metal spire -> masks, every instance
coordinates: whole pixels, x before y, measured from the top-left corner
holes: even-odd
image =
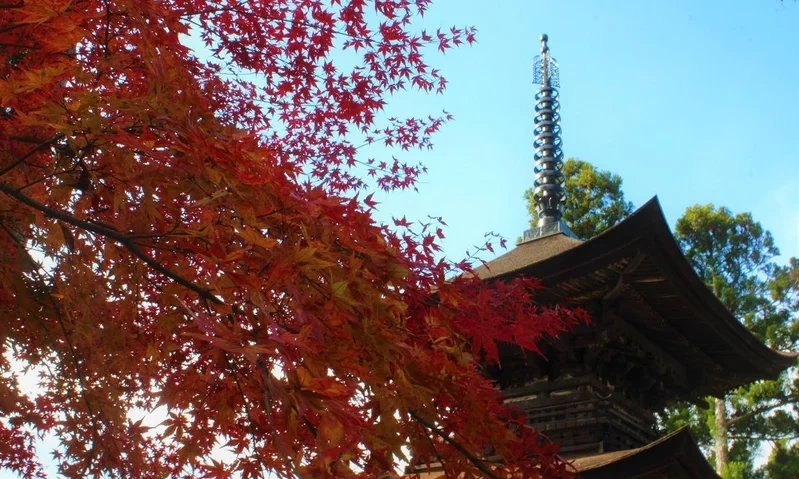
[[[535,163],[534,200],[537,206],[538,220],[537,227],[525,232],[524,241],[530,240],[556,233],[563,233],[569,236],[575,236],[562,220],[562,209],[565,202],[566,192],[563,186],[565,178],[562,172],[563,160],[559,109],[559,67],[557,61],[551,57],[548,45],[548,38],[545,33],[541,38],[541,54],[534,59],[534,83],[541,85],[535,96],[534,157]]]

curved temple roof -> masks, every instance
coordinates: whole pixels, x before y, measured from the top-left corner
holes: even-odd
[[[633,477],[641,479],[672,477],[707,479],[719,477],[708,463],[688,431],[688,427],[684,427],[660,439],[640,448],[584,457],[575,460],[571,463],[584,479],[591,479]]]
[[[701,376],[695,379],[696,393],[720,396],[726,390],[758,379],[775,378],[780,372],[794,364],[798,355],[772,350],[763,344],[727,310],[698,276],[683,255],[669,228],[656,196],[622,222],[590,240],[581,241],[559,234],[525,243],[488,263],[488,267],[477,268],[476,273],[484,279],[507,279],[517,275],[527,275],[539,278],[560,301],[573,304],[584,304],[591,301],[620,298],[629,309],[630,323],[639,335]]]

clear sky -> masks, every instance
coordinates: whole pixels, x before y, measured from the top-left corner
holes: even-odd
[[[665,0],[649,1],[437,0],[424,21],[424,25],[475,25],[478,29],[478,43],[470,48],[429,55],[428,62],[442,70],[450,82],[447,92],[440,96],[408,94],[396,97],[394,113],[421,114],[446,108],[456,117],[435,139],[433,152],[401,156],[422,161],[430,168],[417,193],[382,195],[379,216],[408,212],[408,217],[443,216],[449,225],[443,245],[447,256],[460,259],[469,246],[480,242],[485,232],[494,230],[513,242],[527,227],[528,219],[521,193],[533,183],[533,107],[532,62],[540,47],[539,34],[549,33],[551,53],[560,62],[562,126],[565,155],[581,158],[623,176],[625,193],[638,206],[657,194],[671,225],[693,203],[723,204],[736,212],[750,211],[773,234],[784,256],[799,256],[799,3],[774,0]]]

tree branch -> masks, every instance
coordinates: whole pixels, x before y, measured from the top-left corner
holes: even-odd
[[[775,441],[782,440],[786,439],[791,440],[799,438],[799,433],[795,434],[764,434],[742,435],[737,435],[733,434],[729,436],[729,439],[734,440],[741,440],[764,441]]]
[[[297,479],[301,478],[293,462],[290,458],[279,434],[276,430],[273,421],[272,395],[271,386],[271,373],[267,369],[261,357],[256,360],[256,365],[260,373],[263,384],[264,404],[267,419],[269,426],[272,430],[274,440],[277,448],[293,477]]]
[[[792,404],[797,401],[792,398],[786,398],[781,401],[775,404],[762,405],[759,407],[757,407],[750,411],[734,418],[730,418],[727,422],[727,426],[730,426],[738,422],[749,418],[756,415],[767,412],[780,407],[785,406]]]
[[[485,463],[485,462],[475,456],[459,443],[448,436],[439,428],[430,422],[418,415],[415,411],[411,410],[409,414],[412,418],[437,435],[465,457],[478,469],[486,475],[490,479],[500,479]]]
[[[428,441],[434,453],[438,460],[438,461],[441,466],[445,476],[445,479],[451,479],[451,476],[447,470],[446,466],[433,441],[429,434],[425,430],[424,436]],[[427,428],[425,427],[422,429],[424,430]]]
[[[90,390],[86,381],[87,375],[80,364],[80,355],[71,338],[70,333],[64,321],[63,315],[68,313],[62,310],[53,295],[51,289],[38,266],[37,262],[31,257],[25,246],[24,238],[21,238],[1,222],[0,227],[8,234],[24,256],[23,258],[32,268],[31,274],[33,283],[37,284],[48,304],[47,304],[34,297],[34,301],[43,307],[49,306],[63,336],[70,361],[77,377],[78,384],[77,393],[84,403],[94,437],[90,450],[92,454],[97,446],[107,448],[107,441],[102,441],[100,435],[100,429],[98,421],[110,428],[108,421],[104,419],[102,411],[95,412],[86,393]],[[52,350],[62,363],[66,361],[57,347],[54,339],[49,332],[48,328],[43,324],[42,314],[33,316],[45,335],[52,343]],[[115,441],[111,441],[114,445],[118,456],[123,455]],[[51,370],[51,377],[56,377]],[[49,371],[49,366],[44,363]]]
[[[267,21],[284,22],[293,25],[299,25],[311,28],[315,28],[321,30],[326,30],[344,36],[365,41],[377,41],[372,37],[368,37],[353,35],[337,29],[313,23],[298,21],[287,18],[272,17],[245,10],[235,7],[221,7],[217,8],[207,8],[202,10],[190,11],[185,11],[180,13],[180,17],[185,17],[207,15],[225,12],[232,12],[240,15],[252,17]],[[390,45],[390,43],[385,44]]]
[[[252,453],[258,458],[263,466],[265,463],[257,448],[257,442],[256,423],[252,416],[248,401],[240,382],[237,369],[231,360],[227,352],[223,351],[223,354],[227,364],[228,368],[232,375],[242,400],[244,410],[249,422],[252,445]]]
[[[4,175],[22,163],[35,153],[40,150],[50,145],[55,142],[64,137],[64,133],[58,133],[49,139],[42,142],[37,145],[25,154],[12,163],[1,170],[0,171],[0,176]]]
[[[201,287],[167,268],[141,250],[138,244],[133,241],[132,237],[113,228],[78,219],[68,214],[42,204],[4,183],[0,182],[0,191],[24,204],[41,212],[51,218],[57,219],[77,227],[112,239],[124,246],[131,253],[155,270],[179,284],[193,291],[203,298],[220,305],[225,303],[208,290]]]

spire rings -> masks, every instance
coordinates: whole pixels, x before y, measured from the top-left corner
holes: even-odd
[[[558,92],[554,87],[544,85],[535,95],[535,122],[534,133],[535,163],[534,199],[536,203],[540,226],[559,221],[562,215],[562,209],[566,194],[564,187],[565,178],[562,172],[563,164],[563,159],[560,122]]]

